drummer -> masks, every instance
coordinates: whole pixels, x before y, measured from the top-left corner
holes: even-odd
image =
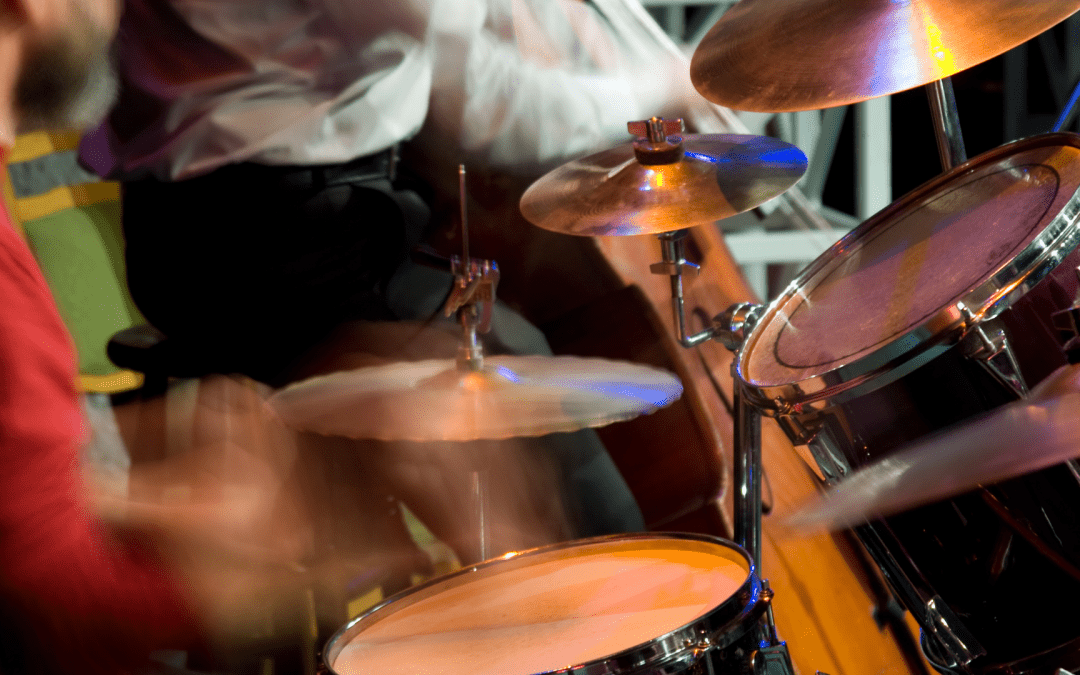
[[[438,310],[449,288],[449,276],[407,263],[406,253],[423,238],[428,221],[425,190],[397,161],[399,149],[426,123],[460,148],[460,157],[517,172],[534,171],[625,137],[625,121],[667,112],[694,93],[686,75],[664,58],[646,71],[627,72],[592,8],[578,1],[440,0],[364,3],[252,0],[196,6],[178,1],[127,0],[118,51],[122,96],[103,126],[85,138],[80,157],[102,175],[122,180],[128,280],[134,299],[146,317],[174,340],[204,355],[209,370],[243,373],[276,386],[313,371],[313,347],[333,334],[333,350],[362,351],[366,345],[347,342],[357,331],[339,330],[349,320],[427,320]],[[569,531],[556,523],[550,530],[572,537],[643,529],[641,512],[607,453],[591,431],[536,441],[559,465],[552,470],[570,484]],[[541,333],[500,305],[488,346],[505,351],[546,352]],[[388,476],[394,497],[410,494],[427,502],[410,504],[422,517],[446,511],[430,482],[416,481],[419,471]],[[326,472],[338,493],[349,493],[347,473],[366,481],[381,481],[368,468]],[[519,467],[514,475],[535,502],[552,502],[550,489],[529,484],[530,467]],[[353,449],[311,452],[343,467],[358,455]],[[469,533],[439,531],[442,538],[458,542]],[[535,531],[522,540],[538,544]]]
[[[521,172],[535,169],[625,138],[625,122],[670,110],[682,96],[694,96],[686,74],[606,72],[590,57],[564,58],[572,54],[603,54],[608,45],[586,42],[599,24],[591,9],[576,0],[527,3],[515,12],[508,0],[425,0],[407,3],[301,3],[254,0],[192,10],[186,3],[127,0],[118,49],[122,96],[105,124],[83,142],[82,160],[102,175],[123,180],[127,269],[131,292],[144,316],[168,335],[212,348],[215,360],[273,385],[289,380],[303,354],[344,320],[428,318],[447,292],[448,279],[415,272],[403,261],[428,225],[423,191],[395,160],[399,148],[427,121],[460,147],[463,158]]]

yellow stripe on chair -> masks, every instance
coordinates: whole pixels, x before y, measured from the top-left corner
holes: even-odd
[[[2,197],[4,205],[10,214],[14,214],[14,209],[15,199],[11,183],[7,174],[6,167],[0,169],[3,173],[3,178],[0,182],[0,194]],[[10,220],[21,237],[25,238],[25,232],[22,225],[21,219],[14,215]]]
[[[14,210],[17,219],[24,222],[47,216],[65,209],[86,206],[120,198],[120,185],[115,182],[100,182],[69,186],[60,186],[44,194],[15,199]]]
[[[55,152],[72,150],[78,147],[81,132],[75,131],[42,131],[19,135],[7,159],[8,163],[16,163],[31,160]]]
[[[77,379],[76,385],[79,391],[109,394],[118,393],[135,389],[141,387],[144,381],[144,375],[130,370],[121,370],[116,372],[103,375],[80,374]]]

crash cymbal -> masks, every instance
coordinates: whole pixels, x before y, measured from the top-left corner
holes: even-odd
[[[597,427],[650,413],[677,400],[683,391],[678,378],[667,372],[635,364],[594,358],[525,356],[497,356],[485,358],[482,371],[461,371],[453,360],[431,360],[390,364],[334,373],[290,385],[271,396],[270,403],[284,422],[295,429],[330,435],[391,441],[464,441],[541,435]]]
[[[1080,0],[858,0],[743,0],[726,12],[699,44],[691,60],[691,80],[702,96],[715,103],[740,110],[776,112],[818,109],[853,103],[937,81],[996,56],[1052,27],[1080,9]]]
[[[656,234],[714,222],[752,208],[779,195],[795,184],[806,170],[806,157],[797,147],[773,138],[749,135],[682,135],[682,147],[673,163],[641,164],[633,144],[626,144],[579,159],[555,169],[532,184],[521,198],[521,211],[525,218],[539,227],[562,233],[586,236]]]
[[[828,490],[826,495],[807,504],[786,521],[795,530],[842,529],[960,494],[973,489],[1036,471],[1080,456],[1080,366],[1067,366],[1056,373],[1027,400],[1015,403],[965,423],[954,429],[913,444],[873,464],[856,471]]]

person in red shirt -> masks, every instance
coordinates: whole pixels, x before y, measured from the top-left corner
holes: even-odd
[[[288,452],[272,457],[246,454],[243,440],[213,434],[226,426],[212,415],[242,413],[249,421],[264,414],[253,388],[225,379],[211,385],[201,394],[230,397],[227,408],[205,409],[199,430],[204,448],[229,449],[214,456],[216,467],[228,466],[247,477],[245,487],[220,482],[186,486],[200,495],[199,505],[135,504],[124,492],[98,501],[129,523],[152,524],[154,534],[107,526],[91,504],[78,459],[86,434],[76,383],[76,361],[70,340],[39,268],[4,207],[0,206],[0,673],[50,672],[113,673],[141,670],[153,649],[200,649],[248,591],[272,589],[281,551],[299,551],[280,529],[259,529],[280,505],[280,472],[288,471]],[[17,133],[40,127],[68,127],[97,120],[111,102],[113,90],[107,51],[118,20],[119,0],[0,0],[0,156],[5,159]],[[188,473],[206,476],[206,464]],[[258,566],[249,564],[253,557],[263,557]],[[175,465],[167,480],[176,479]]]

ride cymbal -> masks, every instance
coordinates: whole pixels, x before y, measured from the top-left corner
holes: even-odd
[[[320,376],[285,387],[270,398],[270,404],[286,424],[296,429],[330,435],[390,441],[450,441],[493,440],[571,431],[600,426],[648,414],[680,398],[683,386],[673,374],[647,366],[596,358],[527,356],[486,356],[483,369],[475,372],[460,370],[454,360],[432,360],[387,364]]]
[[[1064,366],[1036,389],[1031,397],[964,423],[953,429],[915,443],[855,472],[827,490],[827,496],[814,500],[787,519],[787,524],[797,530],[831,529],[839,530],[957,495],[974,489],[1033,472],[1080,456],[1080,366]]]
[[[586,236],[657,234],[714,222],[755,207],[785,192],[801,178],[808,164],[805,156],[796,146],[762,135],[682,135],[682,146],[670,163],[643,164],[633,142],[569,162],[545,175],[531,185],[520,200],[523,217],[539,227],[561,233]]]
[[[1038,35],[1080,9],[1080,0],[855,0],[742,0],[725,13],[701,41],[691,60],[691,80],[706,100],[735,109],[768,112],[811,110],[854,103],[934,82],[990,59]]]

